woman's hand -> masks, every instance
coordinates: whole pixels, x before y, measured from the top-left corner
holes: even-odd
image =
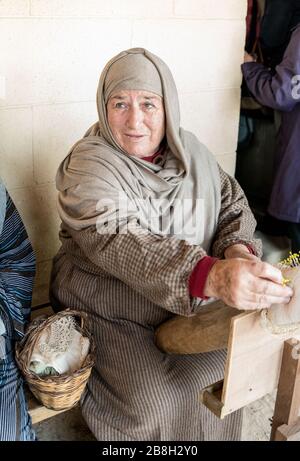
[[[243,244],[235,244],[230,246],[225,250],[224,255],[225,259],[240,258],[241,258],[254,261],[260,261],[260,259],[256,256],[251,253],[247,247]]]
[[[282,274],[280,270],[265,262],[263,262],[254,256],[253,260],[241,258],[235,258],[217,261],[213,266],[208,275],[204,289],[205,296],[218,298],[222,300],[228,305],[243,310],[253,310],[257,309],[268,308],[273,304],[285,304],[289,302],[293,292],[290,288],[282,285]]]
[[[244,56],[244,63],[252,62],[256,62],[256,59],[251,55],[245,51]]]

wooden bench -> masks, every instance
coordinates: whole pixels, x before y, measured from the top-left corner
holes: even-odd
[[[49,409],[44,406],[39,402],[36,399],[33,395],[28,388],[27,388],[25,392],[28,405],[29,412],[31,416],[32,420],[32,423],[35,424],[52,417],[57,415],[63,412],[69,410],[63,410],[57,411]]]

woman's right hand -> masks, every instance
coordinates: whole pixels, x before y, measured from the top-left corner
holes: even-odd
[[[293,292],[291,288],[282,285],[283,278],[281,271],[270,264],[260,261],[253,261],[240,258],[234,258],[230,259],[217,261],[213,266],[208,275],[204,289],[205,296],[217,298],[222,300],[228,305],[243,310],[253,310],[257,309],[268,308],[273,304],[285,304],[289,302]]]
[[[255,56],[254,58],[251,54],[250,54],[245,51],[244,54],[244,63],[252,62],[256,62]]]

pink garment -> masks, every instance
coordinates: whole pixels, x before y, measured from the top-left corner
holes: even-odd
[[[156,163],[155,160],[158,156],[163,156],[163,148],[160,148],[157,152],[150,156],[144,157],[142,157],[142,160],[144,160],[148,161],[152,163]]]

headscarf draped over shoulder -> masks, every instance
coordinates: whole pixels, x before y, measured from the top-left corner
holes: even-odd
[[[178,238],[186,239],[193,243],[208,247],[215,230],[220,206],[220,182],[217,164],[213,156],[195,136],[180,127],[180,115],[178,95],[174,80],[169,68],[160,58],[143,48],[134,48],[122,52],[110,60],[104,68],[100,77],[97,94],[97,104],[99,119],[87,132],[84,137],[74,145],[66,158],[60,165],[56,179],[57,187],[60,192],[58,204],[60,216],[67,225],[79,230],[95,224],[99,227],[115,214],[108,206],[105,211],[97,203],[104,197],[112,202],[117,200],[118,194],[130,199],[133,205],[130,217],[124,216],[127,220],[133,216],[139,220],[142,226],[146,226],[149,208],[137,205],[142,199],[145,203],[152,199],[156,198],[156,210],[162,217],[186,198],[195,204],[196,199],[202,200],[202,217],[196,233],[193,237],[189,236],[189,224]],[[121,148],[112,135],[107,119],[106,104],[110,96],[117,91],[126,89],[150,91],[163,97],[166,123],[164,161],[158,165],[130,155]],[[154,232],[160,235],[170,235],[172,226],[172,221],[162,229],[155,228]],[[192,207],[189,213],[192,221],[196,206]]]

